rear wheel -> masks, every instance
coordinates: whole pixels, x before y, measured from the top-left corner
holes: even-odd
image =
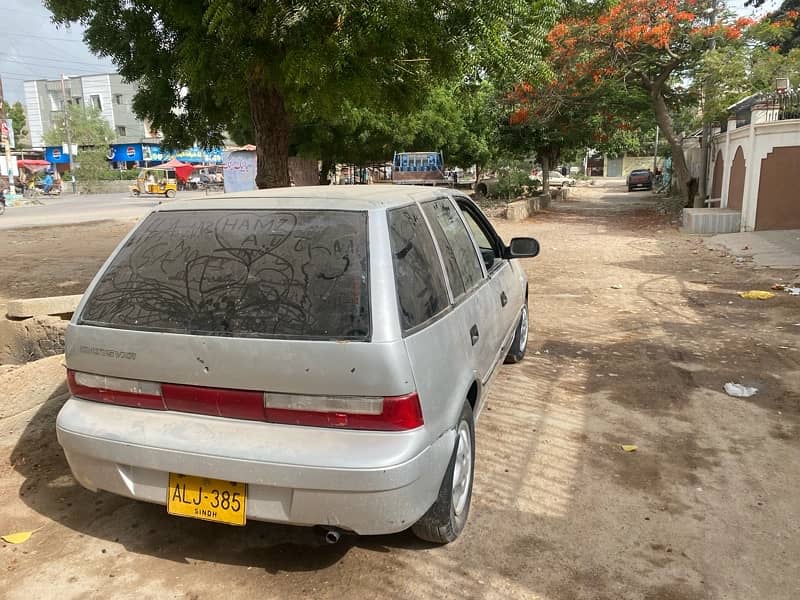
[[[172,198],[175,197],[176,193],[175,190],[170,189],[165,192],[165,196],[168,198]]]
[[[527,301],[523,308],[512,343],[504,362],[507,364],[514,364],[519,362],[524,358],[527,346],[529,321]]]
[[[136,189],[132,189],[131,191],[134,197],[135,196],[139,196],[140,194],[140,190]]]
[[[435,543],[444,544],[454,541],[464,529],[470,508],[474,465],[474,429],[472,409],[469,402],[465,402],[456,429],[456,443],[436,500],[422,518],[412,526],[413,533],[421,539]]]

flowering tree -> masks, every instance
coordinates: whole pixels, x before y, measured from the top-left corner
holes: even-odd
[[[711,9],[711,0],[622,0],[594,17],[565,19],[551,31],[548,38],[553,50],[553,60],[563,70],[572,70],[581,81],[602,85],[608,78],[639,86],[649,96],[659,125],[671,148],[674,178],[678,192],[685,200],[689,194],[689,173],[682,150],[680,138],[673,125],[667,98],[675,98],[677,90],[671,85],[678,78],[691,76],[712,38],[721,44],[739,39],[753,21],[746,19],[733,20],[726,17],[711,25],[707,17]]]
[[[596,81],[590,76],[580,74],[558,61],[550,61],[551,77],[542,84],[532,85],[528,83],[517,84],[505,98],[509,106],[509,126],[502,137],[506,149],[520,156],[527,156],[533,153],[542,164],[544,192],[549,190],[549,170],[565,154],[588,146],[615,154],[625,150],[630,140],[635,139],[637,130],[650,128],[652,121],[652,111],[646,96],[640,88],[627,86],[624,81],[609,79]]]

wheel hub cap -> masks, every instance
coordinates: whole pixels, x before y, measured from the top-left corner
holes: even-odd
[[[528,311],[527,307],[524,307],[521,319],[520,326],[520,339],[519,348],[520,352],[524,352],[526,348],[527,344],[529,323],[528,322]]]
[[[466,422],[460,422],[457,434],[457,449],[453,477],[453,485],[452,492],[454,511],[457,516],[463,512],[466,506],[467,502],[472,474],[472,455],[471,434],[469,426]]]

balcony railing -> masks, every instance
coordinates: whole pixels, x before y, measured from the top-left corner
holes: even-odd
[[[783,92],[775,93],[766,97],[765,101],[769,104],[771,109],[768,113],[768,120],[772,121],[776,121],[792,119],[800,119],[800,90],[790,90]]]

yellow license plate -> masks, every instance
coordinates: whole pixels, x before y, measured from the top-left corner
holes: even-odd
[[[180,474],[169,473],[169,487],[167,497],[167,510],[169,514],[241,526],[245,524],[246,518],[246,484]]]

